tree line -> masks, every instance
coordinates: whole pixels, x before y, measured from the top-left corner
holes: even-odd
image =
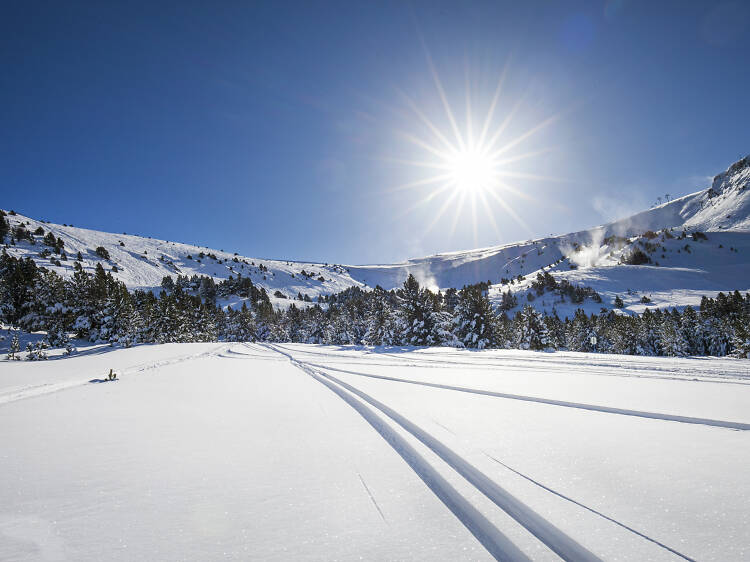
[[[86,272],[79,261],[74,261],[74,273],[69,280],[27,258],[17,258],[4,251],[0,257],[0,321],[25,331],[47,331],[43,346],[72,348],[71,337],[97,342],[128,346],[139,343],[234,341],[265,341],[347,345],[428,346],[444,345],[479,349],[496,348],[573,351],[662,356],[706,355],[747,357],[750,352],[750,294],[721,293],[715,298],[703,297],[699,309],[648,309],[641,315],[628,315],[615,310],[588,315],[580,308],[570,319],[542,313],[527,304],[510,316],[507,304],[515,300],[508,290],[497,309],[490,303],[486,282],[436,293],[422,286],[411,274],[400,288],[388,291],[378,287],[367,291],[355,286],[328,296],[320,303],[291,304],[284,310],[276,310],[265,290],[240,275],[218,282],[204,276],[165,278],[160,293],[140,290],[131,291],[98,263],[93,273]],[[572,302],[599,296],[592,289],[565,285],[556,288],[574,296]],[[216,299],[231,296],[243,298],[241,307],[217,307]],[[538,278],[537,294],[553,288],[553,281],[549,275]],[[33,349],[37,357],[44,355],[41,349]]]

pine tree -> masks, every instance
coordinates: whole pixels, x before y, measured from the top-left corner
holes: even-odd
[[[0,243],[4,243],[6,237],[10,231],[10,226],[6,218],[4,211],[0,210]]]
[[[405,282],[400,294],[401,299],[400,316],[400,327],[401,339],[404,344],[418,346],[429,346],[441,343],[441,338],[444,328],[436,311],[434,297],[430,291],[420,288],[419,283],[411,273]]]
[[[8,360],[16,360],[21,359],[17,355],[20,351],[20,344],[17,330],[12,330],[12,336],[8,354],[7,357]]]
[[[26,359],[29,361],[47,360],[48,358],[46,351],[47,347],[47,343],[43,340],[38,340],[36,344],[28,343],[26,348],[27,354]]]
[[[746,358],[750,357],[750,326],[746,320],[737,319],[734,325],[734,332],[732,340],[732,353],[733,357]]]
[[[518,348],[530,350],[544,350],[550,348],[549,333],[540,313],[529,305],[525,305],[523,309],[517,313],[514,320],[516,335],[516,344]]]
[[[216,285],[214,281],[211,277],[203,277],[201,280],[199,290],[199,295],[204,301],[207,304],[215,305],[217,292]]]
[[[705,351],[705,346],[702,328],[698,315],[695,310],[691,306],[687,306],[683,312],[680,323],[680,328],[683,338],[687,343],[686,352],[689,355],[703,355]]]
[[[668,356],[687,356],[688,343],[685,339],[679,325],[679,314],[675,309],[674,314],[667,312],[662,315],[662,320],[660,328],[661,354]]]
[[[453,320],[457,340],[463,347],[482,349],[495,346],[497,341],[496,326],[496,317],[488,298],[479,285],[464,287],[458,294],[458,302],[455,308]]]
[[[363,344],[376,346],[383,345],[393,345],[395,338],[395,333],[394,314],[389,299],[389,295],[379,285],[369,294],[366,317],[366,327],[363,339]]]
[[[592,323],[588,317],[582,309],[577,309],[572,320],[566,326],[566,338],[568,350],[582,352],[589,352],[593,351],[593,347],[591,343],[591,338],[594,334]]]

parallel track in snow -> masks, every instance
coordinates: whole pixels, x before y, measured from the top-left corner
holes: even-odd
[[[539,515],[443,443],[396,411],[359,389],[325,372],[329,371],[350,372],[326,366],[300,361],[280,346],[266,344],[262,346],[285,356],[291,363],[323,384],[336,393],[369,421],[361,410],[368,409],[371,415],[376,414],[364,402],[386,416],[415,438],[523,527],[564,560],[599,560],[599,558],[551,523]],[[597,516],[602,518],[684,560],[695,562],[692,558],[618,520],[561,493],[514,469],[498,459],[485,453],[490,459],[536,486]],[[435,488],[435,481],[428,482],[396,446],[383,433],[393,433],[393,429],[384,428],[382,417],[376,429],[407,462],[436,494],[443,499]],[[500,558],[479,536],[474,534],[497,560],[509,560],[507,550],[502,550]],[[451,509],[471,532],[473,522],[465,520],[466,513],[458,513]],[[399,382],[416,382],[402,379],[365,374],[372,377]],[[450,485],[442,479],[441,486]],[[441,388],[446,385],[428,385]],[[459,387],[448,390],[466,390]],[[425,468],[419,464],[419,471]],[[453,493],[459,493],[451,487]]]
[[[716,427],[745,431],[750,430],[750,424],[739,422],[677,415],[620,408],[591,404],[572,402],[539,397],[498,392],[486,390],[405,379],[342,369],[313,363],[309,363],[310,366],[351,375],[375,379],[467,393],[520,401],[532,402],[555,406],[586,410],[604,413],[638,417],[657,420]]]
[[[648,375],[636,367],[623,364],[625,358],[632,363],[644,358],[639,356],[615,355],[608,356],[611,361],[598,354],[581,354],[587,362],[571,361],[570,366],[581,370],[578,374],[590,376],[679,381],[695,383],[729,384],[750,386],[750,376],[742,370],[741,362],[737,373],[729,374],[721,374],[703,371],[684,374],[672,364],[656,366],[649,364],[646,368]],[[373,365],[390,366],[402,365],[435,369],[454,369],[458,367],[468,369],[482,370],[488,367],[526,371],[534,373],[543,368],[560,363],[560,355],[541,352],[528,353],[522,358],[513,356],[505,357],[483,357],[481,363],[465,361],[466,357],[475,351],[464,349],[451,352],[443,349],[440,355],[446,355],[449,359],[434,357],[411,352],[367,350],[367,356],[385,361],[381,363],[372,362]],[[295,349],[295,353],[300,353],[330,358],[332,355],[317,351]],[[709,357],[694,358],[706,363],[719,358]],[[333,355],[338,359],[345,359],[344,355]],[[675,358],[661,357],[666,362]],[[288,346],[276,344],[280,347],[289,350]],[[562,359],[570,359],[564,355]]]
[[[287,357],[291,363],[337,394],[366,419],[411,467],[497,560],[524,560],[528,559],[498,529],[474,508],[391,427],[380,418],[372,408],[389,418],[404,430],[415,438],[503,511],[564,560],[588,562],[600,561],[598,557],[510,493],[439,440],[394,410],[371,396],[309,364],[297,360],[290,354],[270,344],[264,344],[267,348]],[[488,537],[501,537],[500,543]]]

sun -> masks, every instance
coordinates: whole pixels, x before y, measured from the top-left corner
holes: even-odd
[[[479,150],[458,150],[445,156],[445,165],[456,188],[461,192],[474,193],[491,188],[495,181],[495,163],[487,154]]]
[[[514,163],[541,155],[552,149],[518,151],[528,139],[556,121],[560,114],[552,116],[508,139],[511,122],[525,103],[523,97],[507,104],[500,100],[508,65],[502,73],[482,119],[478,118],[471,101],[468,78],[466,82],[465,116],[460,120],[450,103],[430,57],[427,53],[427,60],[447,122],[442,128],[421,109],[429,104],[418,102],[402,92],[402,96],[421,124],[422,136],[402,130],[400,135],[423,154],[418,160],[392,159],[387,160],[433,171],[420,179],[394,187],[392,191],[415,189],[427,192],[424,196],[402,212],[401,217],[441,197],[443,201],[423,234],[435,227],[446,212],[453,209],[452,235],[465,208],[470,209],[475,241],[479,222],[478,211],[482,210],[499,238],[500,234],[496,219],[496,205],[528,233],[532,232],[508,202],[512,198],[532,199],[530,195],[512,185],[512,179],[555,181],[561,180],[513,170]]]

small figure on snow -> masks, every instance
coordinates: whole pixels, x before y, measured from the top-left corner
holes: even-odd
[[[117,379],[117,374],[113,372],[113,369],[110,369],[110,371],[108,375],[108,380],[112,381]]]

